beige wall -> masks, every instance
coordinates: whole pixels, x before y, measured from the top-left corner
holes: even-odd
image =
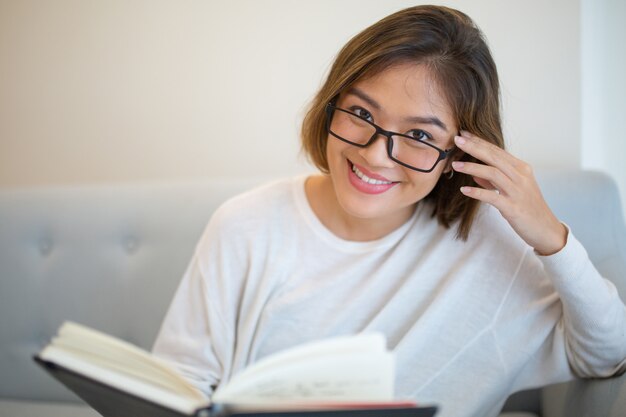
[[[193,1],[171,0],[0,0],[0,186],[170,180],[230,176],[276,177],[312,170],[298,154],[298,125],[307,102],[317,88],[335,53],[350,36],[387,14],[416,2],[395,0],[328,0],[306,1],[272,0]],[[539,1],[466,0],[447,3],[470,14],[485,31],[500,69],[503,90],[505,127],[511,150],[538,166],[580,166],[580,77],[579,0]]]
[[[582,99],[581,158],[583,167],[603,171],[615,178],[621,190],[623,212],[626,217],[626,137],[624,125],[626,114],[626,31],[624,24],[626,17],[626,0],[582,0],[582,44],[581,48],[582,64]]]

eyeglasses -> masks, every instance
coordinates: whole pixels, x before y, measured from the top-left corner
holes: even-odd
[[[336,138],[352,145],[363,148],[371,145],[380,134],[387,138],[387,152],[390,159],[399,164],[410,169],[421,172],[431,172],[441,160],[446,159],[453,149],[443,150],[427,142],[428,138],[424,139],[394,132],[388,131],[358,115],[345,109],[337,107],[329,102],[326,107],[327,118],[326,123],[327,131]]]

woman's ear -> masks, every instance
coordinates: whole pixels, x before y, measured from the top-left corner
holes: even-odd
[[[452,166],[452,162],[460,160],[466,154],[458,148],[455,147],[450,153],[446,161],[445,167],[443,171],[443,174],[449,174],[453,170]]]

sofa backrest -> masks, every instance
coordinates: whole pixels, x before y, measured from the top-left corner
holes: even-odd
[[[63,320],[74,320],[120,337],[150,350],[162,319],[201,233],[215,208],[229,197],[253,186],[260,180],[243,179],[156,185],[143,184],[0,190],[0,398],[80,402],[75,396],[35,366],[31,358],[50,340]]]
[[[214,209],[227,198],[257,184],[260,179],[216,180],[197,183],[150,185],[144,184],[0,190],[0,398],[32,400],[79,401],[76,397],[35,366],[31,357],[49,341],[63,320],[73,320],[105,331],[148,349],[152,344],[171,298],[191,256],[196,243]],[[548,201],[562,220],[568,224],[587,248],[592,259],[601,272],[616,283],[624,300],[626,293],[626,234],[617,190],[613,181],[603,174],[587,172],[541,171],[538,176]]]
[[[567,223],[577,238],[585,247],[592,261],[601,274],[612,281],[616,286],[622,299],[626,301],[626,229],[619,192],[615,182],[608,176],[599,172],[583,171],[560,171],[544,170],[537,173],[541,187],[547,202],[562,222]]]

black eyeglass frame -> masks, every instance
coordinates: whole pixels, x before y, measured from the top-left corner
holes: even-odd
[[[448,157],[454,148],[443,150],[433,145],[419,139],[403,134],[386,130],[372,122],[363,118],[356,114],[348,110],[336,106],[332,103],[328,103],[326,107],[326,126],[327,132],[336,138],[344,142],[361,148],[365,148],[372,144],[379,135],[381,135],[387,138],[387,153],[389,158],[400,165],[416,171],[425,173],[432,172],[436,167],[438,163]],[[430,147],[439,152],[439,156],[430,169],[423,169],[414,167],[396,159],[393,155],[393,140],[392,136],[399,136],[413,140]],[[331,130],[331,124],[333,115],[335,110],[343,112],[356,117],[375,128],[375,132],[369,140],[365,144],[356,143],[339,136]]]

